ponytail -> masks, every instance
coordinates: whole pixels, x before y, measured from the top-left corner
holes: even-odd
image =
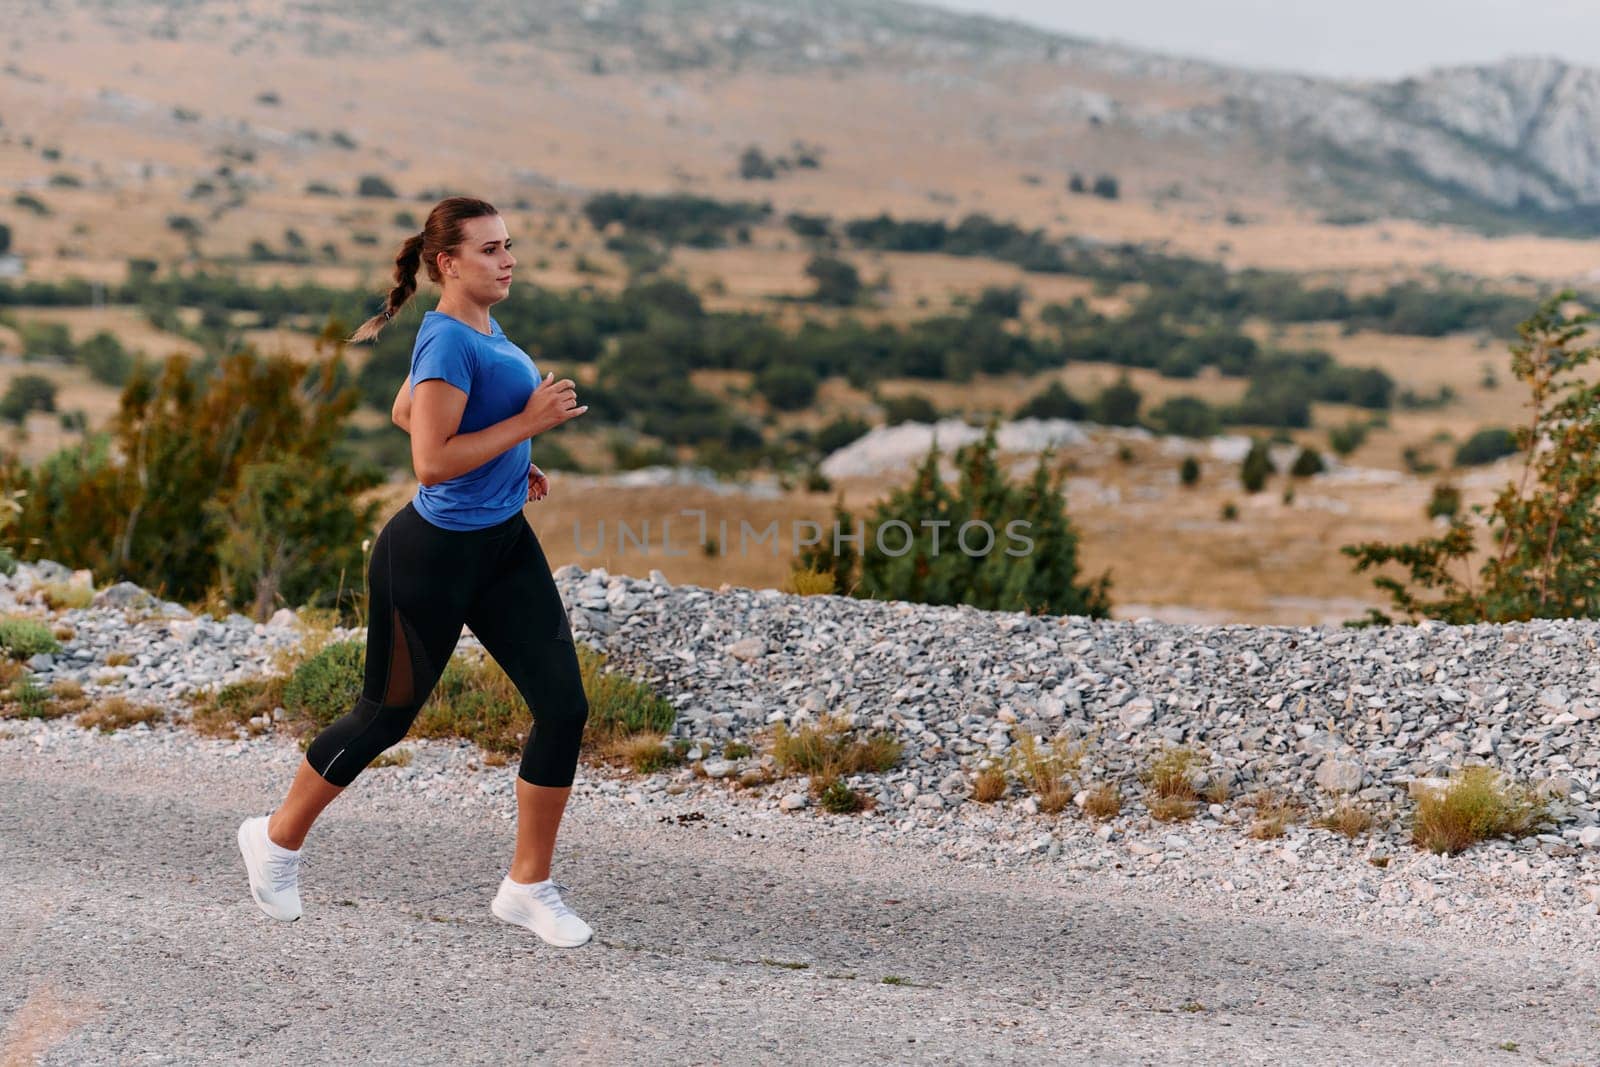
[[[396,257],[394,273],[395,284],[388,294],[384,310],[364,322],[349,339],[353,344],[374,339],[413,296],[417,288],[416,276],[421,264],[424,234],[420,232],[406,240]]]

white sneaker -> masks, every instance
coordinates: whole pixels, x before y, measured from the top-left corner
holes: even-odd
[[[267,832],[268,817],[258,816],[246,819],[240,826],[237,835],[239,847],[245,862],[253,898],[263,912],[274,919],[292,921],[301,917],[302,911],[298,890],[298,873],[301,862],[300,850],[286,850],[270,841]]]
[[[539,883],[525,884],[514,882],[508,875],[503,880],[491,905],[493,914],[507,922],[523,926],[533,931],[549,944],[559,947],[575,947],[586,943],[592,936],[593,930],[567,906],[559,893],[570,888],[548,880]]]

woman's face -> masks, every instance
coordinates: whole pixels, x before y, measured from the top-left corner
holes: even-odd
[[[504,220],[500,215],[473,217],[462,222],[464,238],[453,254],[440,253],[439,262],[444,286],[458,289],[475,303],[486,306],[501,301],[508,295],[516,259],[510,254],[511,243]]]

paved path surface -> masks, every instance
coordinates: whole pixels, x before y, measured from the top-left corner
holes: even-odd
[[[1393,939],[1281,920],[1239,919],[1083,882],[1067,891],[1026,870],[1004,874],[960,867],[909,850],[836,847],[795,819],[767,837],[712,820],[682,822],[599,802],[575,803],[565,822],[557,873],[598,938],[579,950],[557,950],[491,917],[487,907],[509,847],[510,826],[498,816],[430,803],[429,795],[355,788],[332,807],[306,847],[305,919],[289,925],[265,919],[249,900],[233,834],[241,816],[267,810],[287,780],[279,767],[193,768],[193,755],[141,760],[139,775],[121,773],[115,754],[36,754],[30,744],[0,742],[0,967],[0,1061],[33,1047],[42,1063],[754,1062],[1433,1063],[1593,1063],[1600,1059],[1600,983],[1595,962]],[[39,1032],[52,1005],[60,1030]]]

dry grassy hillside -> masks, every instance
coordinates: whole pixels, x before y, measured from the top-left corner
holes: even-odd
[[[1104,127],[1063,103],[1096,93],[1169,104],[1180,90],[1017,50],[1002,61],[909,38],[870,62],[784,63],[781,48],[746,62],[688,63],[661,57],[661,35],[632,37],[612,15],[587,20],[562,3],[472,8],[430,25],[418,10],[252,3],[10,6],[0,75],[0,214],[29,278],[121,280],[130,256],[231,271],[260,285],[312,278],[330,285],[383,288],[391,255],[440,191],[471,191],[499,203],[519,244],[519,285],[621,287],[627,271],[577,210],[596,190],[677,191],[773,203],[774,219],[731,248],[673,250],[667,271],[684,276],[714,310],[754,310],[791,322],[798,312],[774,300],[806,292],[806,250],[780,221],[787,212],[953,218],[976,210],[1032,228],[1299,273],[1361,293],[1398,279],[1453,271],[1522,290],[1589,281],[1600,263],[1600,242],[1527,236],[1494,238],[1396,220],[1332,226],[1292,201],[1283,167],[1269,156],[1217,152],[1185,135],[1153,140]],[[1086,570],[1112,569],[1118,614],[1301,623],[1353,617],[1374,597],[1336,552],[1356,539],[1414,537],[1432,528],[1421,512],[1436,477],[1402,473],[1405,450],[1446,461],[1455,440],[1522,417],[1502,343],[1473,336],[1426,339],[1254,324],[1262,341],[1327,349],[1343,364],[1380,367],[1418,393],[1450,385],[1458,399],[1440,410],[1394,411],[1348,462],[1393,474],[1387,481],[1308,483],[1285,505],[1279,483],[1256,498],[1238,493],[1231,466],[1208,460],[1199,490],[1178,489],[1176,455],[1142,444],[1121,460],[1109,440],[1061,460],[1073,466],[1072,509],[1083,530]],[[531,508],[555,562],[575,561],[705,583],[779,584],[787,561],[768,558],[579,556],[569,528],[586,515],[666,516],[679,507],[714,506],[733,521],[826,517],[831,495],[793,492],[774,502],[687,491],[587,488]],[[1125,308],[1138,287],[1108,293],[1077,277],[1032,274],[986,259],[852,252],[863,276],[888,282],[869,317],[902,324],[936,313],[990,285],[1022,285],[1031,309],[1080,297],[1109,314]],[[980,376],[968,384],[885,381],[881,394],[923,393],[946,413],[1004,414],[1055,377],[1083,397],[1117,377],[1112,366],[1074,364],[1041,376]],[[77,340],[104,328],[151,356],[195,349],[127,308],[19,308],[13,321],[62,321]],[[105,424],[117,395],[76,368],[0,360],[0,390],[18,373],[43,373],[61,386],[59,406]],[[775,416],[773,430],[818,426],[839,413],[878,414],[870,396],[832,379],[811,410]],[[1244,383],[1208,375],[1186,382],[1133,372],[1147,409],[1176,393],[1236,401]],[[754,181],[739,177],[740,152],[791,153],[807,145],[821,164]],[[34,460],[73,439],[52,416],[34,415],[10,443]],[[695,383],[756,416],[767,413],[739,372],[703,372]],[[1292,436],[1317,447],[1355,411],[1319,404],[1314,428]],[[1071,174],[1118,176],[1120,199],[1069,193]],[[305,335],[283,329],[245,334],[265,350],[311,351]],[[575,456],[603,463],[599,427],[563,430]],[[887,476],[838,486],[857,509],[894,484]],[[680,9],[688,39],[721,40],[699,4]],[[274,253],[304,247],[307,263],[263,262],[253,243]],[[1494,470],[1466,481],[1469,503],[1492,494]],[[364,178],[382,179],[397,196],[356,195]],[[1237,523],[1218,518],[1228,500],[1242,508]],[[873,42],[840,41],[847,59]]]
[[[184,258],[190,247],[166,225],[169,214],[188,214],[201,223],[203,255],[244,257],[252,239],[278,246],[285,228],[296,228],[314,249],[332,241],[340,262],[318,269],[331,282],[367,277],[402,233],[392,216],[416,205],[350,196],[362,175],[381,175],[406,201],[435,189],[462,189],[531,208],[517,219],[528,250],[550,261],[540,280],[561,284],[579,248],[554,248],[567,231],[558,215],[589,190],[619,188],[769,199],[779,211],[947,216],[975,210],[1067,232],[1156,244],[1236,264],[1365,274],[1440,268],[1499,278],[1582,279],[1600,263],[1590,242],[1484,237],[1394,221],[1347,227],[1323,225],[1290,205],[1273,159],[1234,152],[1218,155],[1191,140],[1132,137],[1040,103],[1081,92],[1112,92],[1130,102],[1178,91],[1060,62],[924,57],[815,69],[627,67],[595,74],[596,48],[581,48],[554,32],[504,37],[488,13],[464,14],[449,45],[431,44],[428,32],[370,16],[255,1],[248,4],[12,5],[1,85],[0,182],[42,200],[52,213],[6,212],[31,271],[117,278],[128,255]],[[755,183],[738,178],[738,154],[752,144],[776,156],[798,141],[820,148],[822,166]],[[732,256],[718,264],[689,263],[755,295],[797,280],[778,258],[749,275]],[[1065,191],[1070,173],[1119,175],[1124,197],[1115,203]],[[345,195],[306,196],[315,182]],[[283,273],[276,266],[251,266],[262,279]]]

